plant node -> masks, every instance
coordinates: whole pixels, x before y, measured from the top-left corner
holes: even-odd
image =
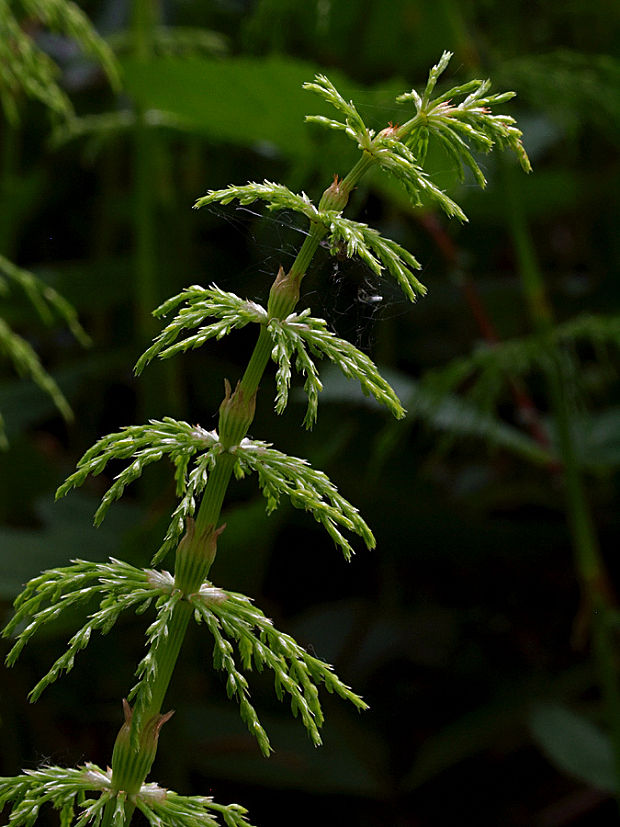
[[[270,318],[275,318],[282,319],[289,315],[295,307],[299,299],[300,285],[300,278],[285,272],[281,265],[270,291],[268,305],[268,314]]]
[[[340,212],[345,208],[348,202],[350,191],[347,187],[343,186],[343,180],[339,178],[336,173],[332,183],[324,192],[319,203],[319,210],[334,210]]]
[[[197,532],[194,519],[189,516],[186,520],[186,532],[177,549],[175,568],[175,586],[186,595],[198,591],[216,556],[218,538],[225,528],[225,523],[216,529],[214,525],[207,526],[204,530]]]
[[[124,722],[118,734],[112,755],[112,790],[116,793],[123,792],[130,796],[137,794],[150,770],[156,754],[159,735],[162,727],[174,714],[173,710],[163,714],[156,714],[146,721],[141,730],[138,749],[134,748],[131,736],[131,729],[133,710],[127,700],[123,698],[123,706]]]
[[[229,381],[225,378],[225,396],[219,408],[219,429],[220,441],[224,449],[228,450],[239,443],[246,433],[254,418],[256,394],[247,395],[238,381],[235,392],[231,392],[231,386]]]

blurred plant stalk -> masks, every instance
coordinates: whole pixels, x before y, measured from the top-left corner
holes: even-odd
[[[533,326],[551,357],[546,375],[551,411],[556,425],[559,459],[563,477],[567,522],[572,543],[577,573],[581,588],[581,602],[574,624],[574,644],[581,647],[591,637],[612,742],[617,781],[616,797],[620,807],[620,692],[617,647],[617,604],[609,574],[600,550],[597,532],[586,492],[584,480],[575,445],[573,408],[570,389],[572,384],[553,336],[555,321],[520,196],[519,184],[512,168],[504,163],[502,167],[508,222],[514,246],[522,288]]]

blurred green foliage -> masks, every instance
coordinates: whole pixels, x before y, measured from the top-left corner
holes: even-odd
[[[226,540],[215,566],[222,587],[250,591],[280,626],[329,662],[372,706],[361,718],[339,708],[328,709],[323,748],[315,750],[271,698],[268,682],[257,679],[254,700],[273,735],[274,756],[265,762],[226,699],[200,636],[190,637],[171,689],[170,706],[178,708],[158,757],[158,780],[187,791],[213,789],[219,800],[243,800],[257,824],[287,823],[294,801],[297,824],[438,825],[457,823],[464,811],[477,825],[613,824],[608,743],[596,726],[603,718],[594,670],[579,634],[579,597],[564,509],[561,473],[549,465],[556,430],[540,371],[508,359],[506,370],[532,404],[528,409],[505,383],[490,409],[446,380],[454,359],[478,359],[490,326],[499,340],[529,340],[533,332],[519,278],[518,245],[507,204],[516,204],[560,325],[585,312],[596,320],[619,313],[618,168],[620,63],[615,56],[619,8],[594,0],[536,7],[474,0],[347,0],[172,1],[141,15],[138,3],[93,0],[82,7],[119,51],[123,91],[117,96],[71,38],[28,23],[27,33],[62,69],[62,86],[77,113],[53,124],[40,102],[22,101],[19,124],[0,121],[0,252],[71,300],[95,346],[82,352],[61,325],[43,334],[26,303],[2,301],[2,317],[32,345],[72,405],[76,420],[68,427],[55,412],[53,401],[0,366],[0,402],[11,447],[0,455],[0,590],[4,615],[21,582],[72,557],[123,556],[145,565],[162,538],[174,492],[154,472],[98,531],[90,527],[90,514],[110,477],[90,483],[83,495],[53,506],[53,492],[92,441],[137,419],[174,415],[212,428],[224,377],[237,378],[250,334],[152,369],[138,386],[130,369],[153,333],[149,314],[160,301],[192,283],[238,289],[262,302],[279,265],[289,263],[302,236],[293,215],[257,220],[252,207],[190,211],[197,196],[235,181],[285,179],[293,190],[315,194],[349,165],[342,140],[302,121],[317,105],[300,87],[318,71],[327,72],[375,128],[403,117],[393,93],[420,83],[445,48],[455,52],[449,80],[489,75],[497,89],[514,88],[519,96],[512,104],[536,173],[526,178],[484,157],[487,191],[460,182],[449,158],[431,144],[427,162],[471,219],[464,228],[396,199],[388,181],[374,177],[354,194],[355,218],[386,231],[421,261],[429,294],[410,309],[391,286],[358,263],[323,258],[308,279],[306,302],[341,335],[373,351],[411,413],[394,427],[374,405],[337,378],[325,382],[323,412],[312,436],[299,431],[302,404],[273,423],[269,393],[259,400],[253,434],[324,468],[374,528],[379,550],[359,553],[348,568],[306,517],[285,509],[269,518],[247,483],[236,484],[226,514]],[[23,699],[63,646],[69,624],[54,626],[1,681],[0,775],[35,766],[45,757],[68,765],[87,758],[105,767],[142,640],[142,626],[127,618],[119,635],[96,640],[73,673],[37,706],[25,709]],[[615,344],[590,337],[565,344],[570,373],[572,426],[603,553],[613,580],[618,581],[620,415]],[[542,445],[531,421],[549,438]]]

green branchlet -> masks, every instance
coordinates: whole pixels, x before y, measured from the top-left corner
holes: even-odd
[[[50,325],[57,319],[65,322],[77,340],[84,346],[90,345],[90,340],[78,320],[76,311],[71,304],[55,290],[32,273],[18,267],[0,254],[0,295],[6,294],[14,286],[18,287],[33,305],[44,323]],[[16,333],[0,317],[0,353],[10,361],[18,374],[29,378],[51,398],[59,412],[67,420],[72,419],[72,413],[68,402],[56,382],[44,368],[36,352],[27,340]],[[7,443],[3,427],[3,421],[0,415],[0,448],[7,448]]]
[[[0,354],[8,358],[18,375],[31,379],[43,391],[47,393],[62,416],[67,420],[71,420],[72,412],[68,402],[55,380],[44,368],[34,348],[21,336],[17,334],[0,317]],[[3,429],[0,427],[0,445],[6,446],[6,441]]]
[[[242,205],[248,205],[260,200],[266,203],[269,209],[274,211],[283,210],[291,210],[301,213],[311,220],[315,220],[318,210],[307,195],[303,192],[299,195],[293,192],[285,186],[265,180],[262,184],[251,182],[245,185],[229,185],[226,189],[209,191],[207,195],[200,198],[194,203],[194,210],[216,203],[226,205],[235,200]]]
[[[438,63],[430,71],[426,87],[422,95],[413,90],[398,97],[399,102],[413,102],[417,114],[396,131],[399,136],[414,152],[422,164],[430,136],[437,139],[455,163],[462,176],[465,166],[469,167],[480,186],[485,186],[486,180],[471,151],[488,152],[496,145],[502,150],[509,149],[515,152],[524,171],[531,171],[530,163],[522,144],[522,133],[515,125],[515,120],[509,116],[492,114],[492,107],[503,103],[514,97],[514,91],[488,95],[491,84],[489,80],[473,80],[450,89],[431,101],[431,96],[439,78],[448,65],[453,53],[445,51]],[[454,103],[458,97],[463,98],[459,103]]]
[[[158,677],[157,647],[165,643],[175,607],[182,601],[190,603],[196,621],[205,624],[214,638],[214,665],[227,674],[227,694],[238,699],[242,717],[264,753],[269,754],[269,740],[250,701],[248,682],[236,663],[233,653],[233,642],[237,648],[244,671],[270,669],[274,674],[276,694],[281,701],[285,694],[289,696],[294,714],[299,715],[314,744],[319,745],[323,715],[318,695],[320,685],[364,710],[366,704],[334,674],[332,667],[308,653],[291,637],[275,629],[272,623],[246,596],[221,589],[206,581],[193,593],[185,593],[178,587],[178,578],[165,571],[143,569],[112,559],[105,564],[77,560],[69,567],[51,570],[32,580],[15,602],[15,615],[4,632],[5,636],[16,635],[17,639],[7,658],[8,665],[12,665],[33,635],[68,609],[99,599],[99,608],[91,613],[86,624],[69,642],[69,647],[32,691],[30,697],[34,701],[61,672],[71,670],[76,653],[88,644],[93,630],[108,632],[123,611],[130,608],[141,615],[154,603],[157,615],[146,631],[147,653],[135,670],[138,681],[129,694],[129,700],[139,699],[134,710],[125,702],[125,722],[116,743],[113,765],[121,775],[115,778],[115,789],[133,793],[147,774],[154,757],[160,728],[170,716],[156,714],[148,726],[143,719],[151,701],[151,694]],[[213,547],[219,532],[214,532]]]
[[[417,294],[424,294],[427,290],[412,274],[411,269],[419,269],[420,265],[411,254],[395,242],[382,237],[379,232],[361,223],[344,218],[339,210],[327,209],[321,210],[314,206],[305,194],[296,195],[284,187],[265,181],[262,185],[251,183],[211,192],[196,202],[195,208],[216,202],[227,204],[234,200],[247,204],[260,199],[268,204],[269,209],[293,209],[305,215],[313,224],[323,226],[327,232],[331,253],[335,255],[345,251],[348,257],[359,256],[379,276],[385,269],[394,277],[409,299],[414,302]],[[253,302],[247,302],[247,307],[240,304],[238,314],[241,327],[251,321],[262,321]],[[465,218],[456,204],[438,190],[436,196],[450,214]],[[219,337],[232,328],[232,322],[223,322],[211,331],[205,331],[199,345],[208,338]],[[141,370],[154,351],[151,347],[138,363],[137,369]],[[419,187],[430,191],[426,178],[422,176]],[[167,303],[156,311],[161,314],[171,306]],[[221,316],[222,310],[216,309],[215,315]],[[167,328],[160,336],[167,337]],[[196,288],[190,288],[188,298],[192,298],[191,291]],[[213,285],[212,290],[218,291]],[[237,298],[239,303],[244,301]]]
[[[406,192],[413,205],[417,207],[423,206],[425,198],[438,205],[449,218],[455,217],[464,222],[468,220],[460,206],[433,182],[432,178],[424,171],[414,151],[403,141],[398,136],[398,129],[394,127],[388,127],[376,136],[373,158],[380,168],[390,174]]]
[[[402,418],[405,412],[395,392],[389,384],[379,373],[373,361],[349,342],[336,336],[327,329],[327,324],[324,320],[311,317],[308,309],[298,314],[291,314],[284,320],[272,319],[267,327],[274,342],[272,357],[278,368],[276,374],[277,393],[275,410],[280,414],[287,406],[292,364],[307,377],[303,387],[309,400],[304,424],[311,428],[317,418],[319,393],[322,389],[317,369],[310,355],[328,359],[339,368],[346,377],[358,380],[364,393],[372,396],[386,407],[398,419]]]
[[[57,497],[65,495],[69,490],[82,484],[88,475],[100,474],[111,459],[132,459],[131,464],[119,473],[104,496],[95,516],[96,525],[101,522],[110,505],[121,496],[126,485],[138,479],[147,465],[167,455],[176,466],[177,493],[182,499],[172,515],[171,522],[162,544],[154,559],[154,565],[177,545],[185,529],[187,519],[194,516],[197,501],[204,489],[218,456],[226,450],[215,431],[208,432],[200,427],[167,418],[161,422],[153,421],[147,426],[133,426],[100,439],[79,461],[77,470],[58,490]],[[241,443],[228,449],[235,458],[234,473],[239,479],[251,472],[257,473],[259,485],[266,500],[269,513],[277,507],[283,495],[289,498],[293,506],[309,511],[325,528],[349,560],[352,548],[337,526],[358,534],[370,549],[376,545],[372,533],[355,508],[342,497],[326,475],[311,468],[306,460],[288,456],[272,448],[268,443],[244,439]]]
[[[372,139],[375,133],[367,127],[352,101],[346,101],[327,77],[321,74],[316,74],[314,81],[303,84],[304,90],[313,91],[334,107],[344,118],[344,122],[317,115],[306,116],[306,121],[320,123],[330,128],[343,131],[349,138],[355,141],[360,149],[368,152],[372,151]]]
[[[55,681],[63,671],[68,673],[73,667],[76,654],[88,645],[94,630],[107,635],[124,610],[131,609],[137,614],[145,612],[154,600],[160,597],[162,591],[149,581],[150,572],[136,568],[124,562],[112,558],[108,564],[77,560],[70,566],[47,571],[30,581],[15,602],[15,614],[2,633],[4,637],[16,635],[16,642],[7,656],[7,665],[12,666],[29,640],[43,627],[59,618],[64,612],[77,606],[86,605],[96,598],[100,600],[99,607],[69,641],[66,649],[30,693],[30,701],[36,701],[46,687]]]
[[[177,485],[177,495],[183,496],[181,504],[173,516],[171,525],[155,560],[160,559],[169,551],[175,547],[184,529],[186,517],[193,516],[196,506],[195,497],[200,495],[206,484],[209,472],[214,466],[217,455],[223,450],[216,432],[169,418],[159,421],[153,420],[146,426],[130,426],[118,432],[105,436],[87,451],[78,463],[76,472],[61,485],[56,494],[57,498],[64,496],[70,490],[83,484],[89,475],[94,476],[100,474],[111,460],[132,458],[133,462],[117,476],[105,495],[95,514],[95,524],[99,525],[113,502],[122,496],[126,486],[140,477],[145,467],[167,455],[175,467],[175,477]],[[191,459],[198,451],[202,452],[192,471],[188,476],[188,467]]]
[[[75,823],[76,825],[99,824],[107,800],[113,797],[110,788],[110,773],[106,773],[94,764],[89,763],[82,767],[70,768],[54,766],[45,766],[37,770],[26,770],[24,774],[13,778],[0,778],[0,808],[9,803],[12,804],[10,823],[16,827],[31,827],[36,824],[42,807],[50,803],[60,814],[61,827]],[[87,797],[90,792],[98,795],[97,800]],[[79,816],[74,823],[75,809],[79,809]]]
[[[247,439],[233,450],[237,461],[234,468],[235,475],[239,478],[250,472],[257,472],[260,489],[267,500],[267,512],[271,512],[278,507],[282,496],[288,497],[293,506],[310,512],[317,522],[321,523],[348,560],[353,553],[353,549],[338,527],[345,529],[360,536],[369,550],[375,547],[375,538],[356,508],[340,495],[336,487],[323,472],[312,469],[307,460],[289,456],[271,447],[269,443]]]
[[[382,236],[379,232],[360,222],[353,221],[336,214],[325,215],[325,223],[328,228],[332,254],[340,254],[344,248],[348,257],[358,256],[379,276],[384,267],[396,281],[410,301],[415,302],[417,295],[425,295],[426,287],[413,275],[412,270],[421,268],[420,264],[411,253],[395,242]]]
[[[268,755],[271,750],[268,737],[249,699],[248,681],[236,665],[233,652],[233,641],[236,645],[245,671],[269,669],[274,673],[276,695],[281,700],[288,694],[294,716],[299,716],[313,743],[317,746],[321,744],[320,729],[324,720],[317,688],[323,683],[326,689],[353,703],[358,709],[367,709],[366,703],[338,678],[329,665],[310,655],[291,637],[275,629],[272,623],[246,596],[221,590],[206,582],[198,593],[189,598],[194,607],[196,620],[205,623],[214,638],[213,658],[215,667],[227,674],[226,689],[228,696],[236,698],[239,704],[242,718],[257,740],[263,754]]]
[[[390,126],[377,134],[366,126],[352,102],[346,102],[326,77],[317,74],[314,82],[305,84],[304,88],[313,91],[337,109],[344,117],[344,122],[320,116],[307,116],[307,120],[319,123],[333,129],[340,130],[357,143],[358,147],[373,157],[381,167],[395,176],[416,204],[420,204],[420,197],[425,196],[437,202],[448,215],[465,219],[463,212],[455,202],[438,189],[422,169],[430,137],[436,139],[452,159],[461,175],[465,166],[469,167],[480,186],[486,185],[486,180],[472,152],[488,152],[495,144],[501,149],[510,149],[516,153],[523,168],[529,172],[530,164],[521,142],[522,134],[510,116],[492,114],[491,107],[505,102],[514,96],[513,92],[488,95],[490,81],[475,80],[455,87],[431,100],[437,81],[449,64],[452,53],[445,51],[438,63],[430,70],[426,87],[421,95],[414,89],[397,97],[398,102],[414,102],[416,115],[401,126]],[[464,98],[458,104],[453,101],[460,97]]]
[[[136,793],[129,795],[124,791],[118,792],[113,788],[111,771],[102,769],[90,762],[76,768],[45,766],[37,770],[27,770],[20,776],[0,779],[0,810],[6,805],[11,805],[10,827],[35,827],[43,807],[50,805],[59,813],[61,827],[84,827],[101,825],[105,809],[110,802],[116,803],[113,827],[121,827],[124,823],[124,804],[129,801],[142,812],[151,827],[160,827],[164,824],[174,827],[251,827],[245,817],[247,811],[239,805],[219,805],[209,797],[183,796],[152,783],[143,783]]]
[[[156,356],[160,358],[167,358],[179,352],[199,347],[207,341],[214,338],[218,340],[233,330],[242,328],[251,323],[263,324],[268,322],[268,313],[261,305],[220,289],[214,284],[208,289],[198,286],[192,286],[160,306],[153,314],[159,318],[169,314],[172,310],[185,303],[172,322],[167,325],[136,363],[135,372],[139,375],[147,364]],[[199,332],[185,339],[175,344],[182,331],[199,328]],[[200,327],[206,318],[214,318],[219,321]]]
[[[372,395],[398,418],[403,417],[404,411],[393,389],[381,376],[372,360],[347,341],[337,337],[327,329],[326,321],[309,316],[309,309],[282,319],[271,317],[263,307],[212,286],[208,289],[193,287],[166,303],[166,309],[172,309],[184,300],[185,304],[139,361],[136,370],[141,371],[153,357],[167,358],[191,348],[198,347],[211,338],[219,338],[232,330],[252,321],[265,325],[273,341],[272,359],[277,365],[276,379],[277,393],[275,410],[281,414],[287,406],[292,364],[306,377],[304,388],[308,397],[308,408],[304,424],[310,428],[317,419],[318,395],[322,387],[312,356],[330,359],[347,377],[359,380],[364,393]],[[419,266],[410,254],[394,242],[384,239],[365,225],[340,219],[333,222],[333,237],[352,251],[359,252],[377,272],[382,268],[371,249],[387,261],[392,272],[407,288],[413,298],[412,281],[421,293],[424,289],[405,266]],[[198,328],[198,333],[185,335],[191,328]],[[205,325],[204,321],[214,317],[219,320]],[[234,306],[238,307],[238,316],[229,310]]]
[[[25,17],[39,20],[52,31],[66,35],[76,41],[85,53],[93,57],[103,68],[112,86],[116,89],[120,87],[118,66],[110,48],[95,31],[87,16],[75,3],[68,0],[0,0],[0,102],[9,121],[16,124],[19,119],[18,103],[23,94],[44,104],[50,111],[65,118],[72,117],[73,108],[69,99],[58,83],[59,68],[54,62],[35,42],[22,24]]]

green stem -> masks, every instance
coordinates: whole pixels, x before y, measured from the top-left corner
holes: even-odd
[[[127,725],[121,728],[116,743],[112,763],[112,788],[132,792],[139,789],[150,769],[157,745],[157,739],[143,739],[143,733],[149,725],[153,728],[162,706],[192,613],[191,604],[181,601],[176,605],[169,624],[167,637],[157,644],[153,654],[157,665],[156,676],[151,686],[151,698],[141,711],[142,728],[132,742],[139,744],[138,748],[129,750]],[[217,536],[216,527],[219,521],[223,502],[232,475],[235,459],[231,453],[224,452],[219,457],[207,481],[195,522],[177,549],[174,583],[185,593],[196,591],[205,580],[213,560]],[[246,434],[253,417],[253,400],[270,359],[273,346],[270,335],[263,327],[240,383],[234,394],[225,399],[220,409],[220,439],[223,444],[238,444]],[[310,231],[287,274],[280,272],[270,291],[269,314],[282,318],[292,312],[298,300],[299,286],[326,231],[321,225],[311,225]],[[324,192],[319,208],[343,209],[353,188],[375,160],[365,152],[360,160],[342,181],[336,181]],[[140,707],[141,699],[137,698],[136,707]],[[130,813],[124,823],[129,823]]]
[[[572,422],[572,407],[567,395],[570,380],[564,374],[562,357],[552,337],[554,319],[518,192],[519,185],[512,169],[504,164],[505,192],[509,223],[517,256],[522,285],[533,323],[541,338],[541,343],[552,356],[547,374],[551,407],[555,422],[564,478],[567,519],[579,578],[581,583],[583,604],[580,614],[591,627],[595,660],[597,665],[611,735],[618,786],[618,802],[620,807],[620,689],[615,659],[615,648],[610,631],[610,616],[613,606],[613,598],[606,567],[601,555],[596,531],[587,497],[575,445]]]
[[[159,0],[133,0],[131,26],[131,31],[134,55],[141,61],[146,61],[151,57],[153,50],[153,32],[159,18]]]
[[[357,185],[359,181],[372,167],[376,162],[373,156],[368,153],[364,152],[359,160],[342,181],[340,187],[346,192],[347,200],[349,195]],[[329,188],[324,194],[319,204],[319,209],[325,209],[326,194],[329,192]]]
[[[116,802],[114,798],[110,798],[107,802],[104,809],[103,817],[101,823],[101,827],[111,827],[113,820],[114,811],[115,811]]]
[[[168,635],[164,643],[156,647],[155,654],[158,664],[158,680],[153,684],[151,700],[142,719],[146,720],[160,713],[161,709],[176,663],[192,613],[192,608],[189,603],[181,601],[177,607],[171,619],[168,629]]]
[[[314,226],[306,238],[303,243],[288,274],[290,280],[300,281],[304,276],[320,243],[326,232],[323,227]],[[282,316],[283,312],[276,314]]]
[[[256,393],[265,370],[270,359],[273,346],[273,342],[266,328],[262,325],[254,350],[241,380],[240,385],[246,394],[251,395]]]
[[[110,798],[106,804],[101,822],[100,827],[112,827],[114,815],[116,808],[116,798]],[[129,798],[124,805],[124,823],[128,825],[130,822],[135,809],[135,805]]]

